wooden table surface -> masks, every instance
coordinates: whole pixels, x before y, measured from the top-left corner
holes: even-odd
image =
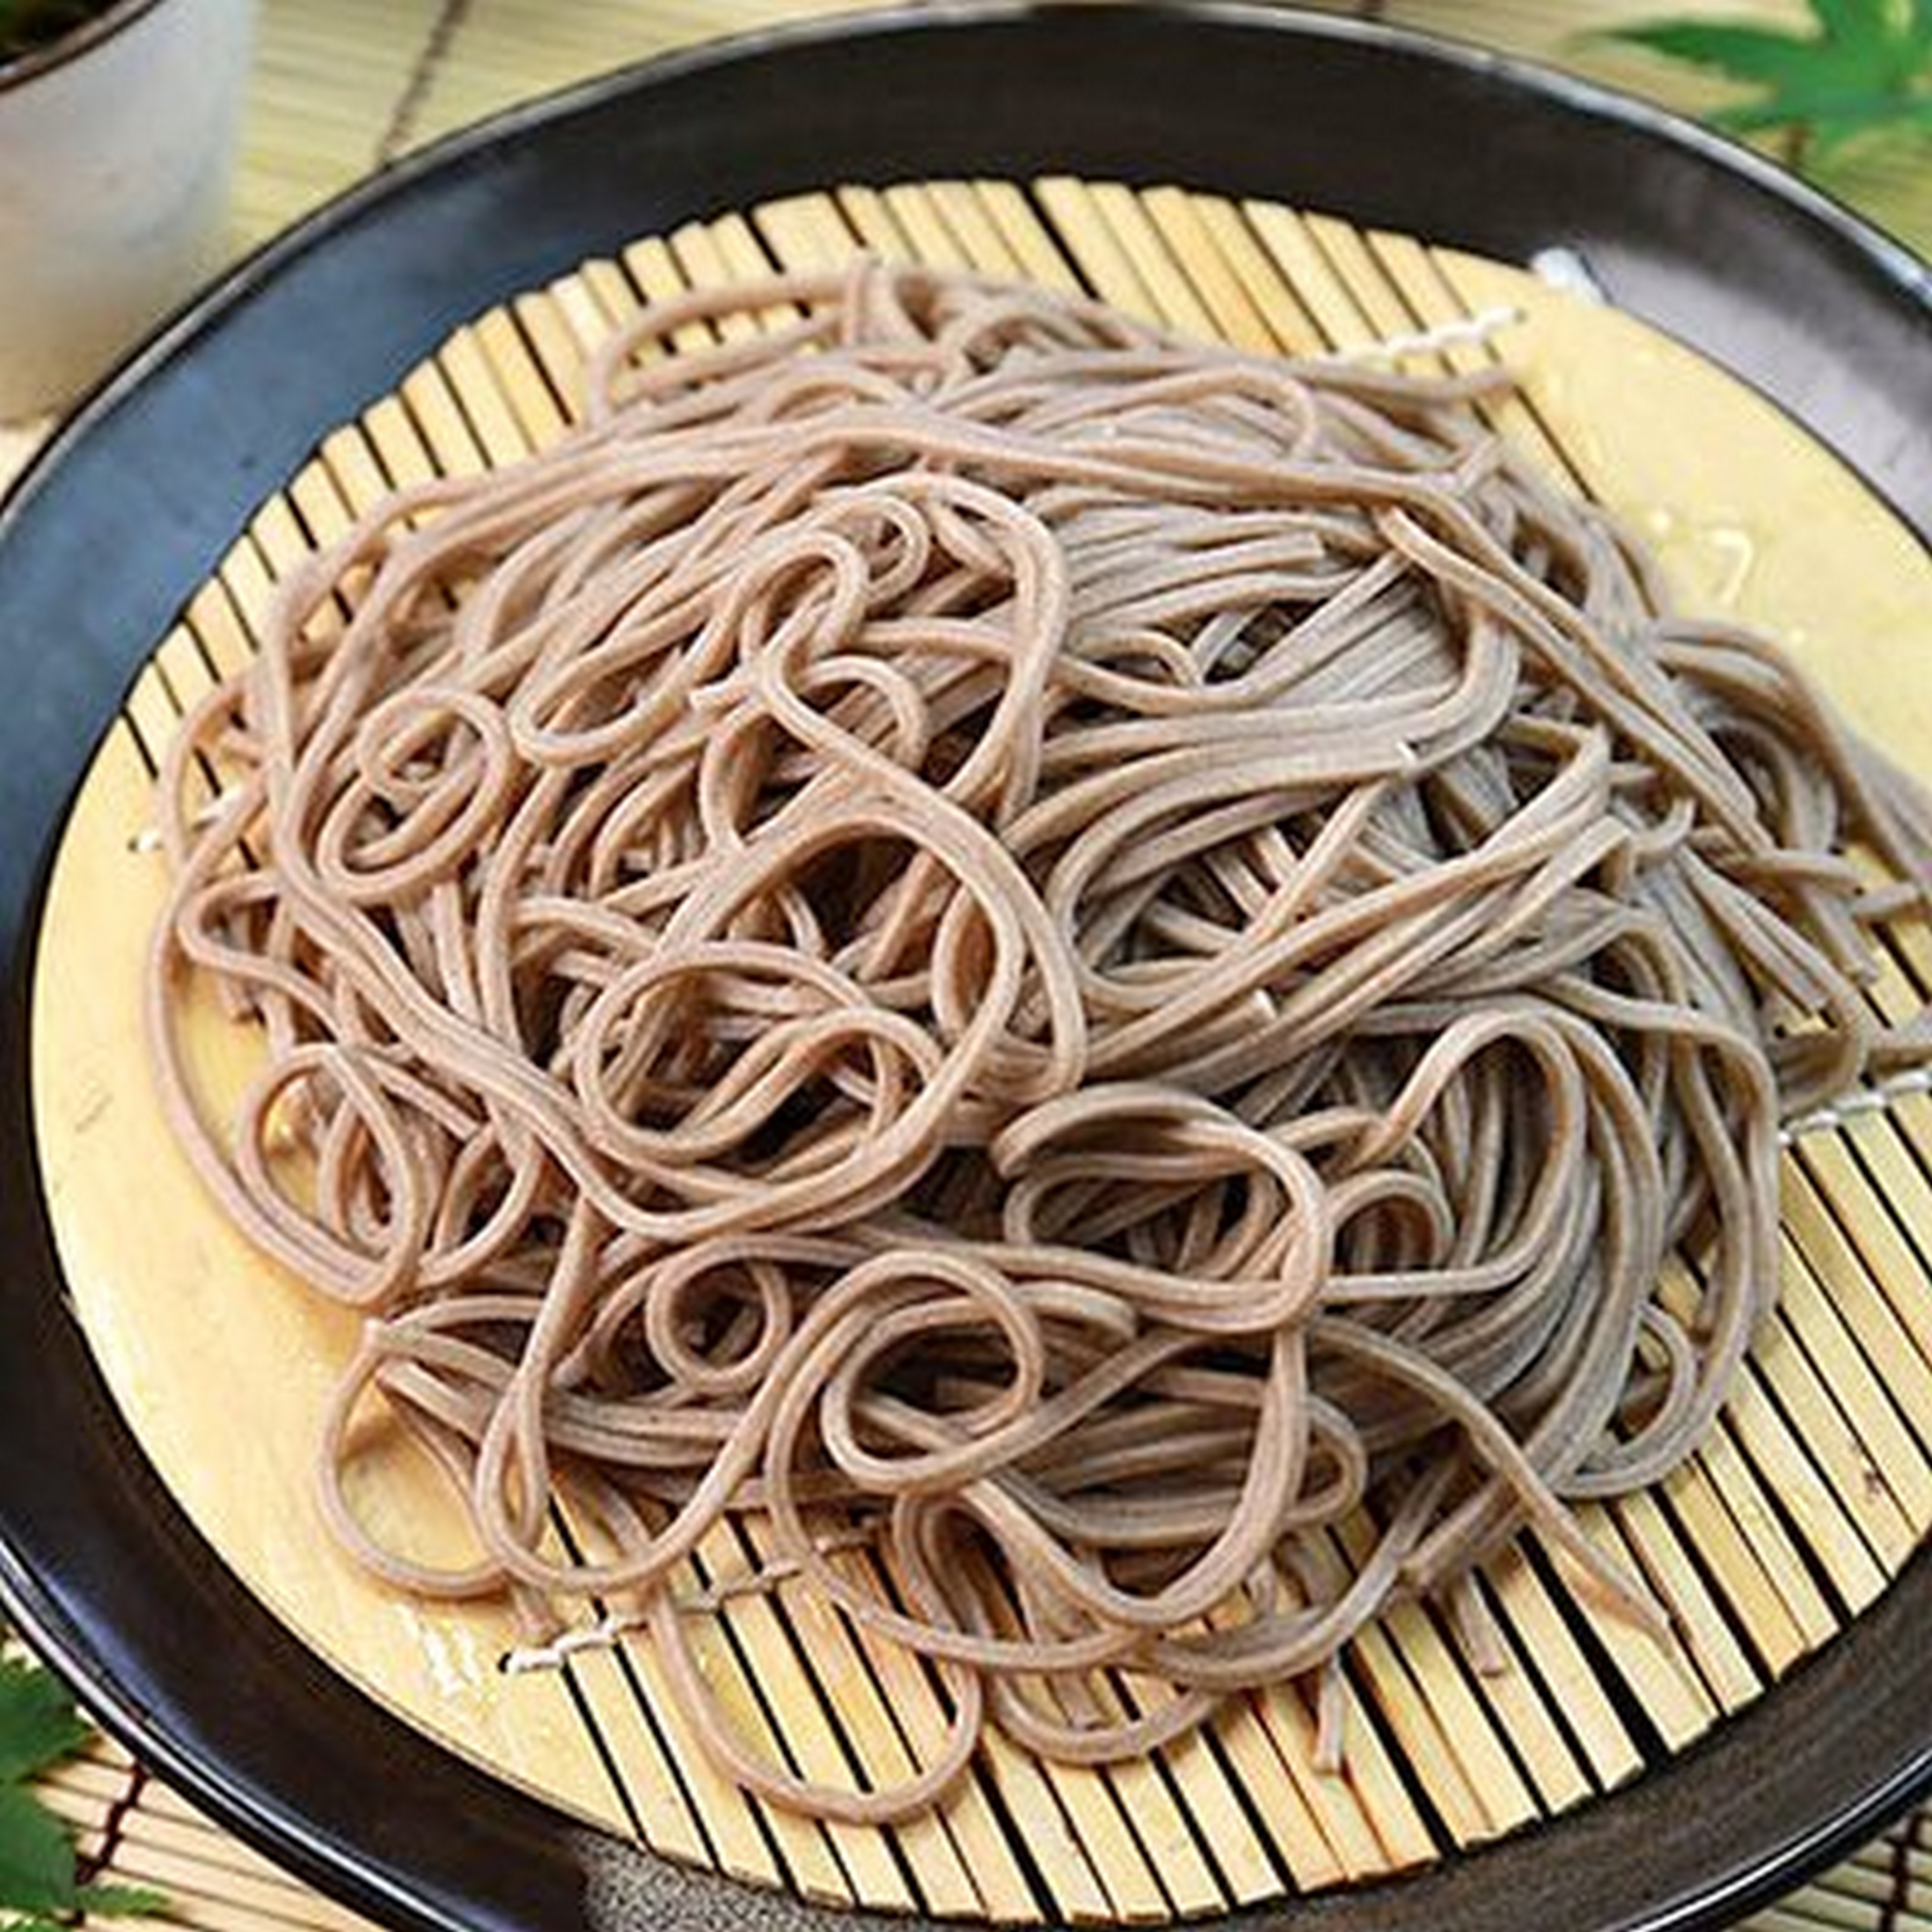
[[[264,0],[233,212],[232,243],[239,254],[356,181],[421,144],[512,102],[680,44],[809,14],[850,10],[854,0]],[[266,1924],[350,1932],[358,1922],[227,1840],[105,1744],[63,1777],[54,1796],[105,1876],[160,1882],[173,1894],[180,1922],[220,1931]],[[1684,12],[1798,26],[1808,16],[1798,0],[1329,0],[1319,10],[1375,16],[1480,44],[1574,71],[1694,114],[1726,99],[1724,86],[1594,37],[1610,24]],[[1924,1814],[1900,1826],[1852,1861],[1753,1921],[1750,1932],[1932,1932],[1932,1837]],[[1932,255],[1932,135],[1922,142],[1867,151],[1833,178],[1834,190],[1922,254]],[[23,464],[52,425],[0,426],[0,484]]]

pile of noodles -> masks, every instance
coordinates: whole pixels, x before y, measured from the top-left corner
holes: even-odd
[[[507,1593],[553,1630],[590,1595],[644,1621],[700,1736],[737,1778],[782,1802],[850,1819],[898,1816],[945,1789],[989,1722],[1040,1753],[1088,1762],[1147,1750],[1248,1688],[1318,1674],[1392,1600],[1444,1594],[1527,1522],[1640,1613],[1568,1508],[1655,1480],[1707,1431],[1774,1288],[1780,1124],[1926,1052],[1874,1017],[1872,932],[1932,871],[1932,813],[1759,636],[1674,615],[1646,560],[1594,509],[1556,490],[1485,428],[1479,380],[1431,382],[1178,343],[1089,302],[865,263],[648,309],[597,360],[589,425],[530,462],[400,490],[288,584],[256,661],[194,712],[163,775],[163,828],[175,879],[153,955],[152,1038],[172,1123],[220,1204],[266,1254],[368,1318],[320,1455],[334,1530],[376,1574],[429,1597]],[[693,1652],[687,1558],[734,1513],[756,1513],[775,1565],[934,1669],[952,1726],[938,1758],[894,1790],[841,1792],[797,1781],[733,1732]],[[371,1403],[401,1419],[467,1498],[475,1561],[448,1572],[377,1546],[346,1502],[340,1471]],[[210,1119],[182,1042],[183,994],[202,979],[266,1033],[265,1068],[233,1119]],[[775,326],[673,355],[693,325],[778,310]]]

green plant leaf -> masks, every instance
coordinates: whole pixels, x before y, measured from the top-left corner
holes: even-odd
[[[108,1883],[80,1883],[75,1844],[70,1831],[30,1788],[27,1781],[84,1745],[93,1734],[64,1684],[51,1672],[24,1658],[0,1654],[0,1932],[70,1932],[74,1919],[83,1914],[102,1918],[165,1916],[168,1908],[165,1895],[146,1888]],[[9,1636],[0,1623],[0,1644]]]
[[[64,1912],[73,1906],[75,1894],[76,1867],[74,1844],[64,1827],[31,1792],[17,1785],[0,1785],[0,1908],[26,1914]]]
[[[146,1888],[126,1886],[90,1884],[77,1887],[74,1898],[76,1907],[92,1916],[106,1918],[159,1916],[166,1910],[167,1900],[163,1894]]]
[[[1828,35],[1849,41],[1884,36],[1892,25],[1894,10],[1890,0],[1811,0],[1812,10]]]
[[[71,1696],[58,1678],[40,1666],[21,1659],[0,1658],[0,1782],[18,1782],[32,1777],[79,1749],[90,1736],[88,1727],[76,1713]]]
[[[1795,34],[1708,20],[1660,20],[1612,31],[1600,38],[1630,44],[1759,89],[1757,98],[1720,107],[1708,116],[1714,124],[1742,134],[1786,129],[1800,160],[1814,160],[1858,136],[1932,129],[1932,0],[1808,0],[1816,32]]]
[[[1739,81],[1780,83],[1802,75],[1816,55],[1816,44],[1808,39],[1773,31],[1716,22],[1659,20],[1606,31],[1599,38],[1634,45]]]

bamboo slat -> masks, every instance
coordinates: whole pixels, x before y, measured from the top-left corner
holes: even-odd
[[[184,706],[241,662],[277,581],[396,484],[510,461],[561,434],[578,404],[586,356],[640,301],[693,286],[842,262],[856,248],[1092,290],[1176,328],[1306,353],[1353,350],[1503,306],[1520,319],[1493,339],[1410,358],[1418,368],[1506,362],[1520,382],[1495,419],[1539,460],[1644,530],[1690,599],[1778,629],[1846,706],[1902,755],[1932,752],[1932,697],[1898,676],[1932,581],[1924,554],[1855,478],[1782,416],[1679,346],[1505,266],[1275,205],[1060,177],[1029,184],[953,181],[805,194],[635,244],[463,327],[266,502],[165,640],[104,740],[67,832],[43,928],[35,1037],[38,1131],[58,1241],[82,1317],[110,1382],[164,1478],[241,1577],[326,1658],[448,1747],[662,1854],[826,1900],[1009,1923],[1171,1921],[1399,1870],[1589,1802],[1756,1697],[1882,1589],[1932,1522],[1932,1298],[1919,1231],[1932,1225],[1932,1104],[1921,1099],[1803,1138],[1786,1163],[1784,1308],[1706,1450],[1655,1492],[1582,1512],[1588,1532],[1670,1611],[1660,1641],[1597,1607],[1564,1558],[1532,1545],[1497,1562],[1484,1585],[1508,1672],[1478,1673],[1435,1610],[1408,1604],[1364,1638],[1347,1669],[1348,1758],[1340,1774],[1318,1771],[1309,1688],[1286,1684],[1237,1703],[1204,1733],[1140,1764],[1101,1771],[1042,1764],[997,1739],[946,1806],[892,1832],[807,1822],[745,1796],[708,1762],[679,1716],[648,1641],[577,1659],[566,1675],[500,1676],[510,1620],[488,1607],[401,1606],[347,1570],[302,1508],[317,1420],[354,1330],[246,1251],[196,1190],[147,1090],[139,1008],[140,959],[161,891],[160,862],[142,848],[152,772]],[[794,1584],[722,1596],[697,1639],[712,1689],[760,1748],[814,1778],[895,1778],[938,1748],[946,1707],[929,1672]],[[1906,1924],[1925,1861],[1901,1844],[1794,1898],[1762,1924]],[[374,1523],[454,1552],[462,1531],[433,1474],[382,1460],[374,1424],[354,1494]],[[143,1792],[122,1832],[123,1864],[189,1886],[200,1825]],[[216,1106],[254,1064],[250,1037],[208,1010],[191,1022],[198,1076]],[[196,1923],[310,1922],[252,1868],[218,1898],[195,1876]],[[712,1593],[758,1568],[764,1531],[751,1521],[716,1533],[679,1586]],[[1906,1011],[1932,972],[1932,936],[1901,931],[1874,999]],[[118,1773],[94,1759],[55,1780],[58,1802],[83,1831],[99,1828]],[[117,1210],[128,1172],[149,1190],[139,1217]],[[1106,1694],[1126,1703],[1156,1693],[1124,1679]]]

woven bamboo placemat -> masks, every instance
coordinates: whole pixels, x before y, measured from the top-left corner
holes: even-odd
[[[428,140],[514,101],[682,43],[787,18],[849,9],[852,0],[265,0],[235,206],[234,242],[238,250],[264,238],[340,189]],[[46,1780],[48,1802],[73,1825],[90,1876],[160,1887],[171,1899],[172,1922],[212,1928],[308,1928],[350,1932],[364,1924],[221,1831],[114,1746],[103,1741]],[[1597,28],[1647,10],[1622,0],[1361,0],[1324,7],[1426,28],[1575,70],[1693,112],[1717,104],[1722,88],[1592,38]],[[1839,1868],[1748,1922],[1751,1932],[1932,1932],[1932,1807],[1907,1819]],[[1868,157],[1840,184],[1864,210],[1922,252],[1932,252],[1932,170],[1908,151]],[[1708,0],[1702,11],[1790,22],[1803,18],[1796,0]],[[0,483],[32,449],[46,425],[0,431]]]

